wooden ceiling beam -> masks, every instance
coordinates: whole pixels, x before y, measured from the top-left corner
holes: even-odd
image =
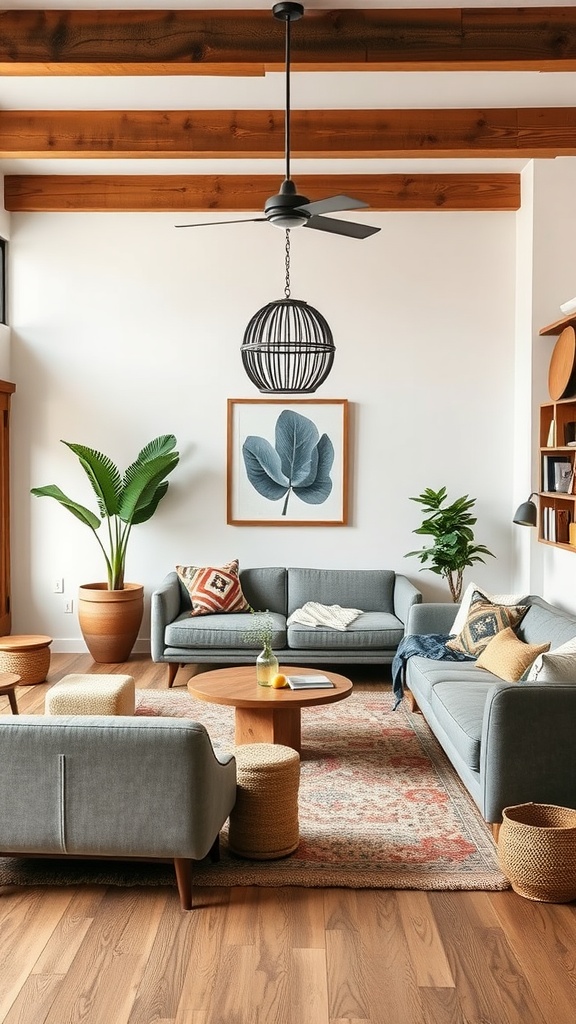
[[[576,108],[558,108],[378,110],[354,110],[292,111],[291,125],[291,154],[293,158],[493,157],[512,158],[517,157],[536,158],[576,155]],[[281,158],[284,150],[284,111],[0,111],[0,158],[267,158]]]
[[[282,69],[284,58],[284,28],[268,11],[166,10],[10,10],[0,12],[0,75],[64,75],[187,74],[258,75]],[[513,8],[420,10],[310,10],[292,29],[292,57],[294,70],[542,70],[576,70],[576,7]]]
[[[139,211],[208,212],[213,213],[263,210],[265,199],[278,192],[279,177],[267,175],[194,176],[174,175],[105,175],[101,176],[35,175],[6,175],[5,180],[5,209],[11,212],[94,212]],[[351,195],[368,203],[372,211],[418,211],[429,210],[468,211],[514,211],[520,207],[520,176],[516,174],[412,174],[298,176],[298,190],[312,200],[340,194]]]

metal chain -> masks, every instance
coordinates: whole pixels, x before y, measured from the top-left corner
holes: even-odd
[[[290,298],[290,229],[286,229],[285,233],[286,237],[285,248],[285,285],[284,292],[286,300]]]

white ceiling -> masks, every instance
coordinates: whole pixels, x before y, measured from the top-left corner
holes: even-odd
[[[294,109],[350,108],[404,108],[562,106],[576,107],[576,73],[494,72],[399,72],[373,73],[292,73],[291,103]],[[282,109],[284,105],[284,75],[273,73],[261,78],[172,76],[56,77],[8,77],[0,80],[0,109]],[[242,173],[282,173],[282,161],[127,159],[102,158],[85,160],[0,159],[0,173],[131,174]],[[321,169],[327,173],[370,173],[430,171],[518,171],[527,162],[523,159],[397,159],[391,160],[322,160]],[[165,6],[154,2],[121,3],[116,0],[48,0],[3,0],[2,9],[206,9],[271,9],[270,0],[254,0],[248,5],[237,0],[225,0],[219,3],[200,0],[170,0]],[[334,0],[330,3],[309,0],[306,9],[341,8],[426,8],[514,6],[503,2],[462,3],[457,0],[443,0],[439,3],[392,0],[389,4],[364,0]],[[316,160],[293,160],[293,174],[316,173],[321,163]],[[525,0],[523,8],[566,6],[562,3]],[[305,16],[297,30],[305,31]]]

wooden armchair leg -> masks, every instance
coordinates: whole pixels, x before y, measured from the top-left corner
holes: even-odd
[[[169,662],[168,665],[168,688],[172,687],[176,677],[180,664],[175,662]]]
[[[182,910],[192,910],[192,861],[187,858],[174,858],[174,865],[178,889]]]

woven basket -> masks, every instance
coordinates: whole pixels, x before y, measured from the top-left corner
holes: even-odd
[[[560,903],[570,902],[576,898],[576,810],[550,804],[527,803],[505,808],[498,840],[498,858],[502,869],[508,878],[514,891],[526,898],[543,902]]]
[[[235,750],[237,769],[237,793],[235,805],[230,815],[229,828],[229,846],[232,852],[249,859],[268,860],[284,857],[295,851],[299,844],[298,797],[300,771],[300,758],[297,752],[285,746],[262,743],[237,746]]]
[[[20,675],[21,685],[30,685],[44,682],[50,666],[50,648],[46,646],[37,650],[0,651],[0,672],[8,672]]]

